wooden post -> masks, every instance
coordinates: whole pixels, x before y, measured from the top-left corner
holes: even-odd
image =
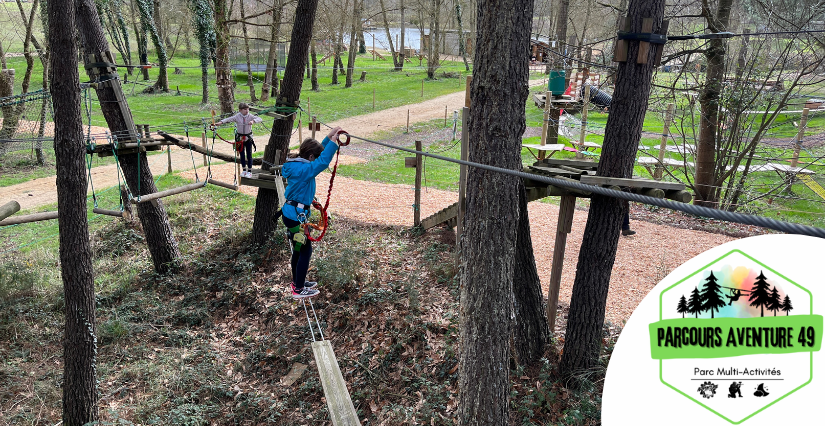
[[[567,235],[571,232],[573,216],[575,208],[575,196],[567,195],[561,197],[556,236],[553,257],[551,267],[551,274],[548,292],[547,305],[547,315],[550,332],[554,333],[561,277],[563,266]]]
[[[807,124],[809,112],[809,108],[804,108],[803,110],[798,132],[795,142],[793,156],[791,162],[791,167],[797,167],[799,154],[804,136],[805,130]]]
[[[415,188],[414,217],[414,226],[421,226],[421,186],[423,166],[423,157],[419,152],[416,156],[416,165]],[[416,139],[415,143],[416,151],[422,151],[422,142]]]
[[[315,139],[317,121],[316,120],[316,116],[312,116],[312,124],[311,135],[312,139]]]
[[[421,97],[425,96],[424,95],[424,79],[422,79],[421,86]]]
[[[168,166],[167,173],[170,174],[171,174],[173,170],[172,169],[171,148],[171,145],[167,145],[167,158]]]
[[[469,108],[471,103],[470,96],[470,91],[472,79],[472,75],[468,75],[467,77],[466,75],[465,96],[465,107]]]
[[[447,122],[448,106],[445,105],[444,123],[444,127],[448,126],[447,125]]]
[[[542,146],[546,145],[548,136],[549,129],[550,113],[550,109],[552,94],[549,90],[545,92],[545,101],[543,118],[542,131],[540,143]],[[543,160],[545,155],[545,151],[541,150],[538,155],[539,160]]]
[[[372,51],[373,55],[373,61],[375,61],[375,36],[376,35],[372,34],[373,42],[373,47]]]
[[[202,132],[202,146],[205,152],[207,149],[207,137],[206,132]],[[203,165],[206,166],[208,165],[207,155],[203,153]]]
[[[6,219],[0,221],[0,226],[4,226],[34,222],[48,220],[53,220],[58,218],[58,214],[57,210],[52,212],[47,212],[24,215],[13,216]]]
[[[302,133],[302,123],[301,118],[299,118],[298,123],[299,145],[303,140]]]
[[[462,233],[464,216],[466,207],[465,203],[467,172],[467,166],[460,164],[459,188],[458,211],[457,216],[456,235],[457,247],[460,247],[460,238]],[[469,142],[468,129],[469,107],[465,106],[462,110],[462,122],[461,145],[461,160],[467,161],[468,157],[468,140]]]
[[[20,204],[16,201],[11,201],[1,206],[0,207],[0,221],[12,215],[20,210]]]
[[[407,118],[406,133],[409,133],[410,129],[409,130],[410,122],[410,111],[408,108]]]
[[[588,109],[590,97],[590,85],[585,84],[585,87],[582,113],[581,128],[579,147],[576,154],[576,158],[583,158],[584,156],[581,152],[584,150],[584,146],[586,138],[587,123]]]
[[[663,126],[663,131],[662,133],[658,156],[658,162],[656,165],[653,176],[655,180],[661,180],[663,173],[663,165],[667,142],[669,135],[669,126],[671,121],[672,121],[675,109],[675,104],[672,103],[668,105]]]

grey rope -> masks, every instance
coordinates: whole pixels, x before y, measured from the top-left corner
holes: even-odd
[[[400,147],[368,139],[350,134],[352,138],[394,149],[473,167],[549,184],[554,186],[588,192],[596,194],[675,210],[694,215],[743,224],[752,225],[792,234],[806,235],[825,239],[825,229],[781,221],[763,217],[731,212],[667,200],[590,185],[537,175],[514,170],[456,159],[407,148]],[[332,128],[325,123],[321,122],[328,127]]]

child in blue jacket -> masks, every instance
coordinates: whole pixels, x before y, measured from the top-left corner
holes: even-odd
[[[301,223],[307,221],[311,215],[310,207],[315,195],[316,189],[315,177],[328,167],[334,155],[338,149],[338,135],[342,128],[336,126],[320,144],[316,139],[307,138],[301,143],[298,155],[291,154],[282,167],[282,174],[287,180],[288,184],[285,190],[286,201],[282,209],[282,219],[288,231],[288,237],[293,250],[291,259],[292,283],[292,294],[294,298],[303,298],[312,297],[320,293],[315,287],[318,283],[306,281],[306,276],[312,251],[311,243],[305,236],[301,228]]]

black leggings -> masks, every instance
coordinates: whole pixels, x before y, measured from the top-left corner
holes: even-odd
[[[312,252],[311,242],[308,238],[299,251],[293,249],[291,259],[291,270],[294,284],[296,291],[300,291],[304,286]],[[286,225],[287,229],[293,228],[300,225],[300,222],[289,219],[283,215],[283,223]],[[294,243],[293,238],[295,234],[288,231],[288,236],[291,247],[294,247]]]

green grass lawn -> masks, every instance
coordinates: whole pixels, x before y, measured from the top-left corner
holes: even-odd
[[[345,76],[339,76],[339,84],[331,85],[331,68],[329,60],[326,66],[319,65],[318,75],[319,91],[312,91],[309,78],[303,81],[301,104],[304,109],[308,109],[322,121],[326,122],[421,101],[463,90],[465,85],[465,73],[463,64],[459,62],[445,61],[433,80],[427,78],[426,69],[415,64],[407,64],[402,72],[392,71],[392,62],[387,60],[373,60],[370,55],[359,55],[355,67],[353,87],[344,88]],[[124,92],[136,123],[149,124],[153,127],[173,126],[176,131],[183,129],[183,121],[191,122],[190,127],[198,127],[201,120],[211,121],[211,110],[220,111],[213,72],[209,76],[209,103],[201,105],[201,74],[198,58],[178,56],[169,63],[169,77],[170,93],[149,95],[141,93],[147,84],[153,84],[160,70],[153,68],[149,71],[150,79],[144,82],[137,72],[127,78],[121,74]],[[232,71],[237,86],[235,90],[236,102],[250,102],[250,96],[247,84],[248,76],[246,72]],[[8,66],[17,70],[16,93],[20,93],[25,63],[25,58],[8,58]],[[93,89],[88,94],[93,101],[91,112],[91,124],[98,126],[106,126]],[[42,87],[42,67],[39,61],[35,61],[29,90],[36,90]],[[257,96],[260,97],[261,83],[264,77],[263,73],[253,73]],[[366,82],[358,81],[362,70],[367,72]],[[81,67],[80,79],[85,82],[89,79]],[[172,73],[175,67],[179,67],[185,73],[181,75]],[[84,124],[88,123],[88,117],[84,111]],[[271,126],[271,119],[266,119],[267,128]],[[375,94],[375,109],[373,109],[373,90]],[[445,77],[444,72],[451,72],[451,77]],[[265,106],[274,104],[271,99]]]

